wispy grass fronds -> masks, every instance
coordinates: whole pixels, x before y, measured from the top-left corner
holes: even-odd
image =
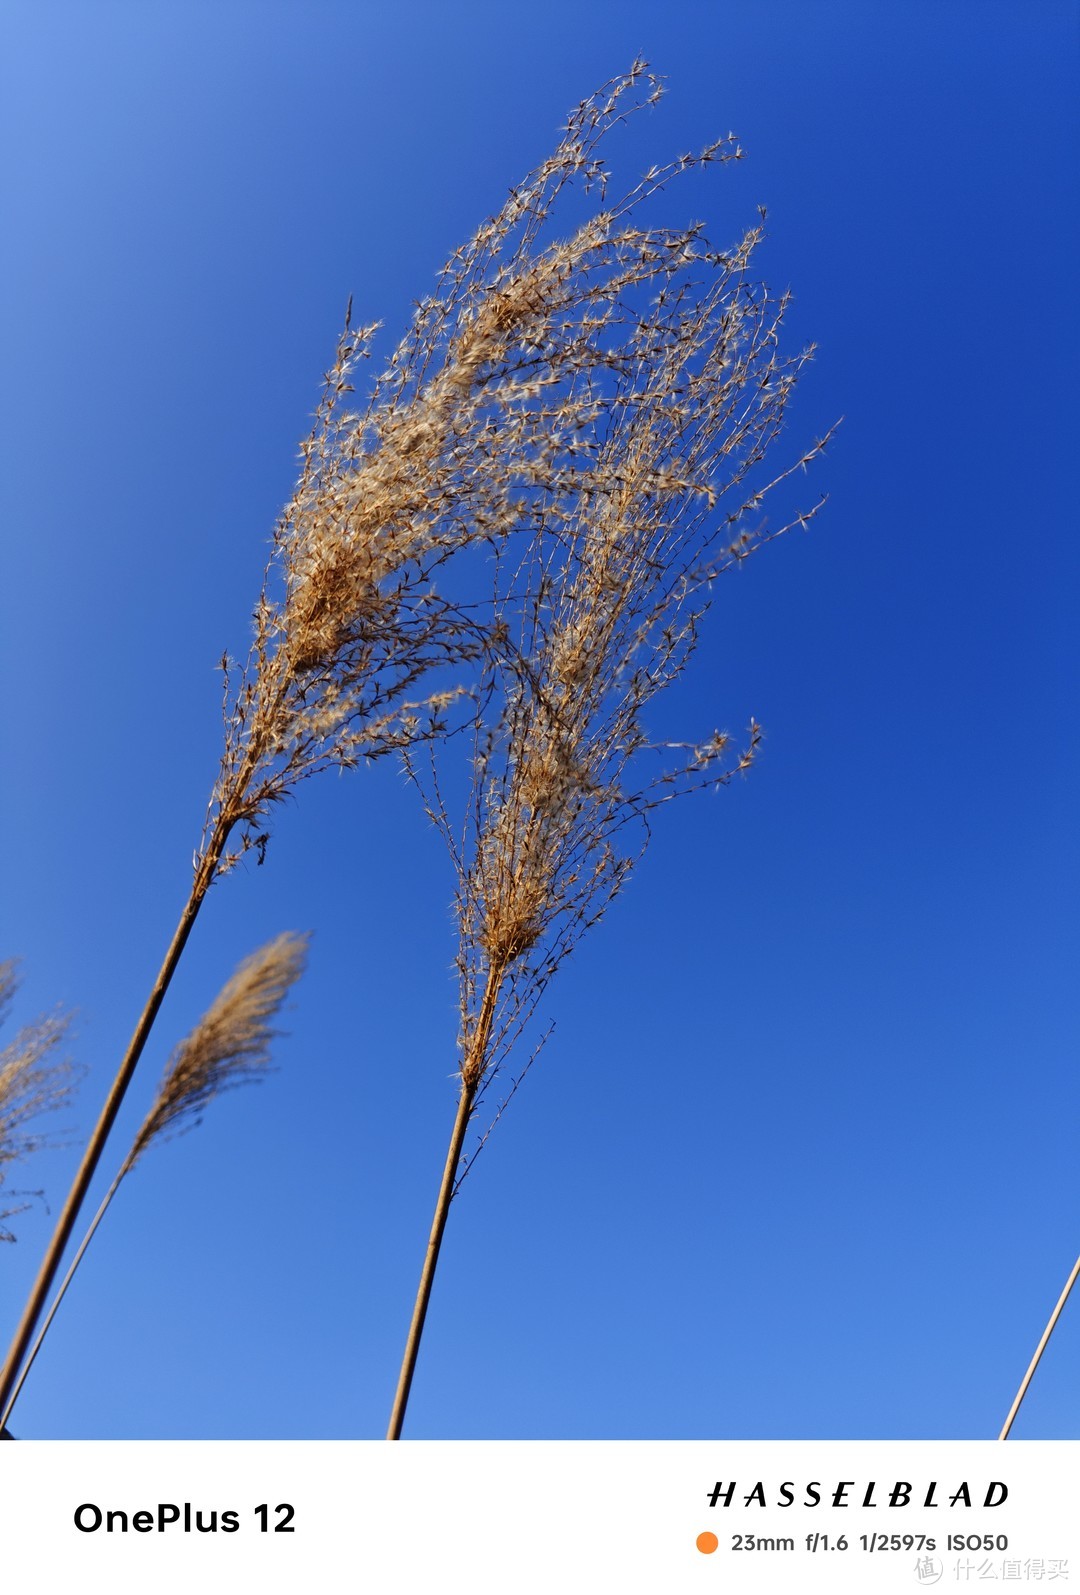
[[[529,500],[529,544],[517,562],[501,553],[496,588],[503,647],[490,655],[475,722],[469,800],[461,812],[443,796],[460,788],[453,743],[410,751],[407,764],[451,853],[457,879],[460,997],[458,1110],[390,1430],[398,1436],[448,1205],[457,1186],[466,1126],[549,980],[582,934],[599,920],[648,841],[648,816],[660,803],[749,769],[760,742],[756,722],[736,750],[728,733],[711,729],[692,742],[669,739],[654,716],[654,699],[683,674],[717,581],[764,543],[810,521],[822,500],[770,530],[760,512],[773,489],[820,454],[828,437],[776,468],[765,468],[811,348],[786,356],[779,346],[788,297],[775,298],[749,270],[763,230],[756,224],[730,249],[713,248],[698,224],[679,230],[643,227],[627,218],[661,183],[692,165],[742,154],[732,138],[648,174],[642,184],[594,225],[587,254],[567,270],[618,286],[584,317],[586,345],[609,355],[582,368],[548,419],[556,449],[574,452],[543,476],[543,491]]]
[[[202,854],[225,869],[248,847],[265,845],[267,814],[298,781],[329,764],[348,766],[407,746],[441,728],[449,699],[444,691],[425,695],[419,683],[432,669],[487,655],[491,612],[436,590],[434,575],[457,551],[481,541],[496,547],[560,523],[569,504],[607,479],[609,442],[638,386],[633,374],[659,340],[681,336],[671,281],[701,254],[700,228],[641,227],[636,212],[679,172],[742,155],[733,137],[656,169],[618,201],[610,202],[598,145],[615,124],[658,97],[660,87],[641,62],[575,111],[557,148],[449,260],[361,409],[348,408],[359,366],[371,356],[377,327],[346,325],[302,459],[301,478],[276,530],[274,553],[256,613],[256,638],[244,671],[226,661],[227,741]],[[574,186],[592,195],[594,214],[555,235],[557,207]],[[741,272],[749,239],[719,265],[727,276]],[[667,308],[642,320],[641,304],[658,293]],[[240,851],[221,853],[221,837],[236,828]],[[752,422],[737,441],[749,450]]]
[[[599,920],[649,838],[647,815],[659,805],[701,786],[721,784],[749,768],[759,747],[760,729],[753,720],[737,748],[727,732],[714,729],[690,744],[661,736],[651,701],[680,676],[694,649],[713,578],[742,560],[767,534],[742,532],[718,554],[707,546],[710,528],[687,493],[670,495],[654,486],[667,467],[666,427],[676,428],[684,461],[691,426],[703,417],[690,407],[678,418],[658,396],[674,391],[674,374],[663,373],[652,411],[647,401],[629,411],[611,456],[616,483],[608,494],[584,494],[572,533],[548,560],[518,646],[493,668],[473,742],[472,797],[463,816],[452,821],[440,796],[448,782],[428,782],[429,809],[441,827],[456,865],[461,1005],[460,1071],[466,1087],[485,1087],[524,1017],[581,935]],[[756,405],[783,408],[788,393],[772,394],[751,378]],[[720,404],[727,395],[724,383],[693,396],[704,405]],[[790,524],[805,524],[816,507]]]
[[[0,1188],[4,1185],[9,1167],[51,1144],[48,1134],[38,1127],[42,1117],[68,1106],[79,1075],[71,1062],[58,1052],[69,1031],[71,1015],[59,1012],[41,1017],[22,1028],[0,1054]],[[6,1014],[19,985],[16,960],[0,961],[0,1021]],[[14,1242],[15,1237],[4,1221],[25,1210],[27,1203],[21,1201],[17,1206],[0,1207],[0,1241]]]
[[[171,1057],[153,1104],[81,1242],[9,1394],[0,1405],[0,1427],[6,1425],[50,1327],[88,1247],[125,1177],[154,1142],[195,1126],[211,1100],[229,1090],[262,1080],[271,1065],[270,1045],[281,1032],[272,1025],[291,989],[305,968],[308,937],[285,932],[242,962],[205,1014]]]

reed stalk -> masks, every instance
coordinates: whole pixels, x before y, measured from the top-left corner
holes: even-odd
[[[472,1114],[476,1088],[462,1081],[459,1097],[416,1298],[406,1340],[406,1344],[386,1437],[389,1441],[400,1439],[443,1239],[467,1128]]]
[[[463,1145],[483,1071],[483,1064],[504,971],[494,965],[489,973],[474,1043],[472,1065],[462,1068],[458,1102],[423,1265],[386,1438],[393,1441],[400,1438],[446,1224],[457,1181]]]
[[[1046,1347],[1080,1273],[1080,1257],[1078,1257],[1054,1309],[1048,1321],[998,1437],[1001,1442],[1007,1439]]]
[[[10,1394],[0,1412],[0,1432],[7,1432],[6,1426],[48,1331],[78,1268],[129,1167],[129,1163],[125,1161],[103,1198],[74,1256],[28,1353],[18,1369]]]

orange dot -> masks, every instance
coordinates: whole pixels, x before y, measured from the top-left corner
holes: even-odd
[[[709,1531],[701,1533],[697,1538],[696,1547],[702,1554],[713,1554],[718,1548],[719,1542],[717,1536]]]

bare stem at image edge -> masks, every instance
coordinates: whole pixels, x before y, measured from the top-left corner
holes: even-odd
[[[1036,1349],[999,1436],[1000,1441],[1007,1439],[1011,1429],[1048,1342],[1080,1273],[1080,1257],[1078,1257]]]

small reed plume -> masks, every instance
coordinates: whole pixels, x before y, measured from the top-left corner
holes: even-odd
[[[14,1381],[117,1114],[208,889],[251,848],[263,859],[271,812],[303,780],[329,767],[346,768],[437,737],[473,663],[487,656],[494,632],[491,606],[435,588],[456,556],[478,545],[495,550],[557,519],[569,484],[589,479],[621,410],[617,377],[637,359],[627,299],[662,287],[674,259],[694,246],[697,231],[641,230],[631,213],[680,171],[742,154],[730,138],[654,171],[616,207],[609,206],[598,143],[612,127],[660,93],[641,62],[630,73],[578,108],[557,148],[450,259],[361,407],[348,408],[358,370],[372,353],[376,326],[353,327],[350,310],[302,456],[299,482],[281,517],[255,614],[254,640],[243,667],[224,656],[225,741],[187,902],[86,1150],[0,1375],[0,1407]],[[601,200],[595,215],[562,238],[550,237],[557,204],[575,185]]]
[[[272,1026],[289,992],[304,971],[308,937],[285,932],[243,961],[188,1037],[176,1049],[167,1066],[156,1097],[78,1249],[43,1322],[0,1418],[0,1428],[5,1426],[58,1309],[91,1241],[124,1178],[154,1142],[182,1132],[200,1122],[209,1102],[226,1091],[261,1081],[271,1066],[270,1045],[279,1032]]]
[[[57,1055],[70,1026],[70,1015],[57,1013],[41,1017],[21,1029],[10,1044],[0,1051],[0,1188],[4,1185],[8,1168],[51,1144],[48,1135],[37,1128],[29,1128],[44,1116],[67,1106],[79,1075],[70,1061]],[[15,960],[0,961],[0,1020],[5,1016],[19,984]],[[0,1207],[0,1241],[13,1242],[16,1238],[4,1222],[27,1208],[25,1200],[16,1206]],[[30,1194],[10,1191],[9,1197]]]
[[[270,1067],[270,1043],[278,1033],[271,1024],[305,967],[308,937],[285,932],[243,961],[201,1020],[175,1052],[167,1068],[154,1103],[136,1137],[126,1166],[131,1168],[153,1141],[199,1122],[206,1105],[221,1093],[261,1079]]]
[[[659,805],[704,784],[725,782],[752,763],[761,733],[753,722],[741,751],[719,730],[690,745],[661,738],[653,725],[652,702],[687,666],[715,581],[765,542],[809,521],[821,503],[770,532],[757,515],[769,492],[823,450],[827,437],[771,477],[760,469],[782,428],[799,373],[814,351],[784,357],[778,345],[786,304],[749,277],[750,260],[763,235],[755,226],[730,250],[715,250],[698,227],[642,230],[628,217],[670,175],[739,151],[731,139],[648,175],[597,229],[585,270],[619,279],[618,290],[589,317],[589,344],[607,348],[610,358],[577,375],[557,425],[576,440],[578,463],[552,480],[532,510],[530,543],[517,566],[501,556],[496,599],[503,647],[490,660],[474,729],[470,800],[452,815],[442,795],[460,784],[447,770],[452,744],[412,749],[406,762],[451,853],[457,879],[461,1029],[457,1110],[387,1438],[400,1434],[450,1201],[473,1160],[461,1161],[468,1124],[561,961],[619,891],[648,839],[648,815]]]

